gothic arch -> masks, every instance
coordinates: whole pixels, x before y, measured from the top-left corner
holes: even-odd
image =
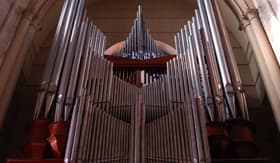
[[[258,12],[252,0],[225,0],[226,4],[231,10],[232,14],[234,14],[234,18],[238,21],[239,25],[239,29],[245,32],[254,53],[256,59],[257,65],[259,69],[261,78],[262,78],[270,104],[271,104],[275,119],[279,130],[280,128],[280,109],[279,111],[280,103],[280,84],[279,86],[280,80],[280,71],[279,66],[275,57],[269,41],[266,35],[262,25],[259,17]]]

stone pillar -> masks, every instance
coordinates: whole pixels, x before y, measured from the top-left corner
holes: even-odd
[[[280,67],[280,44],[279,46],[280,40],[280,35],[274,33],[278,33],[280,28],[280,20],[279,22],[280,16],[280,1],[278,0],[265,0],[267,1],[261,0],[254,0],[255,5],[258,10],[259,16],[267,36],[273,49],[279,65]]]
[[[7,108],[14,89],[21,66],[23,62],[24,56],[24,51],[26,51],[27,42],[26,38],[28,38],[30,22],[30,14],[25,14],[24,10],[26,9],[27,5],[23,5],[22,3],[28,4],[30,1],[24,1],[20,2],[16,1],[12,9],[15,13],[10,13],[7,15],[7,19],[3,26],[2,26],[0,35],[1,37],[1,57],[0,78],[3,79],[0,83],[0,127],[2,127],[3,121],[6,114]]]
[[[14,0],[14,1],[8,14],[0,29],[0,85],[0,128],[2,128],[3,123],[11,97],[13,92],[25,58],[27,52],[30,47],[36,31],[35,18],[38,19],[38,15],[41,11],[42,7],[46,4],[46,0],[40,0],[36,1],[30,0]]]
[[[230,7],[240,23],[240,29],[245,31],[249,39],[249,41],[253,49],[258,67],[259,67],[260,72],[270,103],[272,107],[275,119],[280,131],[280,83],[280,69],[269,41],[266,35],[259,18],[257,9],[256,9],[252,0],[226,0],[229,7]]]

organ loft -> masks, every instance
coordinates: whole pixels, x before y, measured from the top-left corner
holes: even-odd
[[[150,1],[146,0],[59,0],[55,1],[35,0],[0,0],[0,127],[0,161],[10,163],[169,163],[276,163],[280,161],[278,154],[280,143],[279,135],[280,119],[280,38],[278,34],[280,27],[280,3],[276,0],[154,0]]]

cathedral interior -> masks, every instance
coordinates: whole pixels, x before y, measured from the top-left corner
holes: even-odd
[[[278,34],[280,27],[280,3],[275,0],[119,0],[0,0],[0,150],[0,161],[9,163],[54,162],[76,162],[165,163],[257,162],[280,162],[278,150],[280,146],[280,38]],[[245,125],[246,129],[240,128]]]

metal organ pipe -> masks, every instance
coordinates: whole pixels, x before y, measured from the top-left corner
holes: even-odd
[[[54,39],[46,69],[44,73],[37,100],[34,118],[40,118],[44,111],[44,117],[49,117],[56,122],[70,120],[70,126],[64,159],[64,163],[77,162],[143,162],[188,162],[207,163],[211,162],[206,130],[206,122],[221,121],[238,117],[249,119],[246,103],[241,81],[220,12],[216,3],[209,0],[198,0],[198,7],[193,18],[184,25],[174,37],[177,56],[166,63],[166,70],[155,71],[150,69],[142,72],[142,88],[136,87],[138,75],[135,69],[114,69],[113,63],[105,59],[104,52],[106,45],[106,37],[99,28],[90,21],[84,7],[84,1],[74,1],[65,0]],[[161,57],[166,54],[161,52],[152,38],[144,21],[141,7],[139,6],[136,18],[129,34],[119,55],[127,58],[140,60]],[[239,107],[235,107],[235,97],[237,97]],[[45,102],[47,107],[42,107]]]
[[[249,116],[246,99],[244,90],[237,64],[234,54],[233,49],[232,49],[228,34],[226,30],[226,28],[221,15],[220,10],[216,1],[213,1],[213,6],[216,12],[216,19],[219,26],[221,38],[222,38],[222,42],[225,50],[225,56],[229,67],[229,71],[233,82],[234,89],[236,93],[237,100],[239,105],[240,112],[241,112],[239,116],[240,116],[244,119],[249,120]]]
[[[222,81],[220,77],[219,71],[218,64],[215,57],[215,53],[213,45],[213,43],[210,32],[210,27],[209,27],[205,9],[202,1],[198,0],[198,5],[200,16],[198,20],[200,20],[202,24],[201,30],[200,28],[202,38],[204,38],[204,48],[207,54],[206,56],[206,60],[208,64],[209,76],[212,82],[211,83],[211,87],[213,92],[215,105],[217,109],[216,109],[218,113],[218,120],[223,122],[226,118],[226,109],[227,109],[225,104],[224,103],[224,94],[222,88]]]
[[[42,80],[40,86],[40,90],[38,93],[37,98],[34,115],[33,119],[39,118],[40,114],[43,109],[43,105],[46,95],[47,91],[49,86],[50,78],[51,77],[53,72],[53,68],[52,68],[56,61],[57,55],[58,46],[59,46],[61,42],[62,32],[63,28],[64,30],[65,22],[65,15],[69,12],[68,9],[70,1],[65,1],[62,8],[60,15],[58,24],[56,30],[55,34],[51,48],[48,60],[47,59],[46,67],[43,74]],[[47,114],[45,113],[44,113],[45,115]]]
[[[78,2],[76,1],[71,1],[70,4],[69,11],[66,16],[65,14],[66,20],[65,27],[64,27],[62,32],[63,32],[60,45],[58,49],[58,54],[51,78],[50,77],[50,81],[48,89],[48,93],[47,93],[45,110],[47,111],[46,114],[50,110],[52,105],[55,98],[55,95],[59,85],[58,85],[61,78],[61,74],[63,66],[64,60],[65,62],[66,50],[67,48],[70,40],[70,36],[72,28],[73,28],[73,23],[75,18],[76,12],[77,14],[78,7],[83,7],[83,5],[78,5]],[[79,2],[82,3],[82,1]]]

